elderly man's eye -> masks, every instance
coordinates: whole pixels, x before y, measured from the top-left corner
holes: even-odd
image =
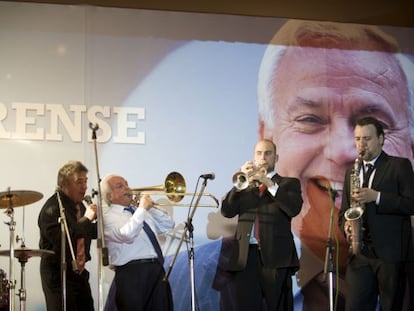
[[[319,117],[315,115],[304,115],[306,116],[303,116],[296,118],[295,122],[307,123],[324,124],[326,124],[326,121],[320,117]]]
[[[122,184],[116,184],[115,187],[116,189],[120,189],[124,187],[123,186]]]
[[[308,133],[313,133],[322,130],[324,127],[328,122],[324,119],[318,116],[314,115],[303,115],[299,117],[297,117],[294,121],[295,127],[299,132]]]

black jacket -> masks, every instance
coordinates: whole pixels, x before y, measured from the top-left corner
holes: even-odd
[[[46,256],[42,257],[42,261],[49,264],[50,268],[55,268],[57,272],[60,270],[61,254],[61,225],[59,221],[60,217],[60,210],[56,192],[55,194],[50,197],[43,206],[38,217],[38,225],[40,229],[40,235],[39,248],[54,251],[54,255]],[[76,204],[62,192],[59,192],[62,204],[63,205],[69,233],[74,252],[76,255],[77,238],[85,238],[85,249],[86,261],[91,260],[90,249],[91,240],[97,238],[97,224],[89,221],[90,220],[83,216],[78,223],[76,216]],[[66,255],[67,269],[72,271],[72,259],[68,241],[66,239]],[[81,203],[81,215],[84,215],[85,211],[85,207]]]

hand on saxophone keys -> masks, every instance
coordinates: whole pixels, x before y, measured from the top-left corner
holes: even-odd
[[[378,193],[378,192],[373,189],[369,188],[359,188],[354,190],[352,194],[352,199],[359,203],[363,204],[378,200],[377,199]]]

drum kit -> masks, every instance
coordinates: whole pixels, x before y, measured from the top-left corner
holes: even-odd
[[[21,311],[25,310],[26,306],[25,273],[25,265],[29,258],[34,257],[41,257],[54,254],[54,252],[49,250],[25,248],[24,240],[20,239],[22,242],[21,247],[17,249],[14,248],[14,233],[16,224],[14,218],[14,208],[29,205],[42,199],[43,195],[39,192],[23,190],[15,191],[9,190],[5,192],[0,192],[0,209],[5,209],[5,212],[10,219],[10,221],[6,223],[9,227],[10,234],[9,249],[5,250],[0,250],[0,256],[4,256],[9,257],[9,279],[8,281],[5,272],[0,269],[0,310],[8,310],[15,311],[15,305],[14,300],[15,294],[15,285],[13,263],[14,258],[18,259],[21,266],[21,287],[18,294],[20,303],[20,309]]]

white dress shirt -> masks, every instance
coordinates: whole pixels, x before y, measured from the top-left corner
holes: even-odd
[[[375,164],[379,156],[379,154],[377,157],[370,161],[363,161],[363,166],[360,173],[360,182],[362,186],[364,175],[363,171],[367,171],[368,167],[367,169],[368,164],[370,164],[374,166],[374,169],[371,174],[368,183],[368,187],[371,188],[373,179],[376,172],[376,169]],[[381,194],[379,191],[378,193],[375,201],[376,205],[379,205]]]
[[[143,208],[138,207],[133,215],[128,211],[124,210],[125,206],[113,204],[110,206],[104,206],[103,210],[104,220],[104,235],[108,250],[109,258],[111,266],[120,266],[125,264],[132,260],[151,258],[157,258],[157,254],[153,247],[151,242],[143,229],[144,220],[149,225],[156,235],[167,232],[173,229],[175,224],[173,220],[166,214],[154,208],[152,208],[148,211]]]

